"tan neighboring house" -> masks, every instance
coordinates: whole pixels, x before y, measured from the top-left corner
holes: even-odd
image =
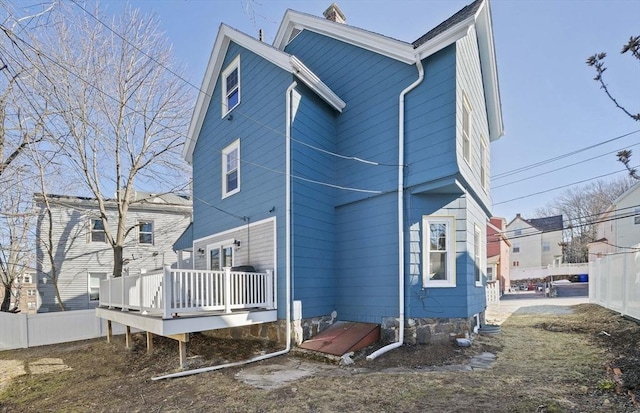
[[[526,220],[518,213],[515,218],[507,224],[507,236],[511,243],[511,263],[510,267],[512,274],[514,269],[525,268],[545,267],[549,265],[558,264],[562,262],[562,248],[560,244],[562,240],[563,219],[562,215],[539,218]]]
[[[34,314],[37,312],[38,304],[37,286],[35,282],[35,272],[28,271],[24,274],[17,277],[14,281],[12,288],[10,306],[11,309],[19,308],[19,312],[23,314]],[[2,301],[4,297],[4,288],[0,288],[0,301]]]
[[[487,282],[495,281],[499,283],[499,291],[501,295],[510,288],[511,284],[510,279],[510,268],[511,264],[510,255],[511,243],[505,234],[507,225],[505,219],[498,217],[492,217],[487,225]]]
[[[113,269],[113,251],[106,238],[96,199],[70,196],[49,195],[53,218],[53,255],[59,279],[58,288],[66,310],[92,309],[99,305],[99,282],[110,275]],[[126,226],[131,229],[126,239],[124,250],[124,268],[123,275],[143,273],[161,269],[165,266],[175,266],[178,257],[171,246],[191,222],[192,200],[171,194],[156,195],[151,193],[136,191],[128,212]],[[37,285],[39,304],[38,312],[60,311],[51,280],[51,267],[46,248],[48,222],[41,194],[35,194],[35,201],[38,211],[36,258],[37,256]],[[115,232],[117,208],[115,201],[106,201],[109,218],[114,226],[111,230]]]
[[[606,211],[598,217],[596,241],[589,244],[589,261],[593,261],[606,255],[621,252],[629,252],[630,248],[637,247],[640,242],[640,182],[638,182],[618,197]]]

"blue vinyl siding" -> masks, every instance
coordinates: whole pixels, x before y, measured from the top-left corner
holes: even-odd
[[[422,257],[417,257],[420,262],[416,265],[409,265],[405,267],[407,276],[406,293],[405,299],[407,308],[407,317],[445,317],[469,317],[467,292],[469,283],[473,284],[473,274],[468,274],[468,266],[469,256],[466,244],[468,240],[468,224],[466,220],[466,209],[467,203],[465,197],[460,194],[439,194],[431,193],[411,196],[407,211],[408,228],[407,233],[408,248],[407,255],[413,250],[422,251],[423,228],[421,228],[423,216],[453,216],[455,220],[456,287],[444,288],[422,288]]]
[[[336,133],[338,137],[336,148],[338,153],[349,156],[354,156],[388,165],[397,165],[398,99],[400,92],[417,78],[417,71],[414,66],[408,65],[340,41],[304,30],[284,50],[299,58],[347,103],[346,109],[336,118]],[[397,186],[397,170],[392,166],[373,166],[350,160],[337,160],[335,164],[336,174],[336,184],[346,187],[380,191],[394,190]],[[335,202],[339,205],[369,197],[371,195],[350,191],[339,191]]]
[[[238,45],[231,42],[224,61],[223,69],[238,55],[240,55],[241,89],[241,103],[230,113],[233,119],[221,118],[221,80],[217,82],[193,155],[193,189],[194,193],[193,210],[194,219],[193,238],[197,239],[244,225],[243,216],[254,222],[273,216],[277,216],[277,244],[284,246],[285,226],[285,207],[284,203],[285,177],[285,93],[293,78],[290,74]],[[240,139],[240,192],[222,200],[221,188],[221,151],[236,139]],[[276,272],[278,276],[279,317],[284,317],[284,275],[285,249],[278,247]],[[275,206],[275,212],[268,212]]]
[[[449,176],[458,172],[456,162],[456,61],[455,44],[424,60],[423,65],[425,72],[425,77],[423,82],[406,96],[405,105],[406,109],[405,120],[405,164],[408,165],[405,183],[407,187]]]
[[[339,207],[337,211],[337,226],[340,230],[337,235],[336,253],[339,294],[338,315],[342,319],[365,322],[380,323],[383,316],[398,316],[398,248],[397,225],[397,194],[390,193]]]
[[[457,162],[462,176],[476,195],[485,208],[490,208],[488,189],[482,188],[480,181],[480,151],[482,150],[481,139],[485,140],[488,153],[489,147],[489,134],[487,113],[485,99],[476,33],[475,30],[471,30],[469,35],[459,40],[456,44],[456,62],[457,114],[458,119],[457,126],[457,133],[458,155]],[[464,160],[462,154],[462,119],[463,91],[471,106],[471,158],[469,164]],[[490,177],[490,162],[487,163],[486,175]]]
[[[294,113],[291,131],[292,189],[292,244],[294,288],[293,298],[302,301],[303,318],[308,318],[329,314],[337,308],[337,282],[334,257],[335,247],[335,188],[306,181],[301,178],[318,182],[334,184],[335,180],[334,157],[322,151],[336,152],[335,113],[322,101],[305,86],[299,84],[296,89],[293,106],[297,108]]]

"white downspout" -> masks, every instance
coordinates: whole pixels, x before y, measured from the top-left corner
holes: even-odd
[[[286,122],[285,127],[286,155],[286,191],[285,198],[286,206],[285,231],[286,235],[285,248],[285,268],[286,326],[286,349],[275,352],[259,356],[246,360],[185,371],[152,378],[153,381],[164,379],[175,378],[181,377],[238,366],[282,355],[288,353],[291,348],[291,260],[290,254],[291,250],[291,187],[290,183],[291,169],[290,143],[292,118],[291,109],[291,97],[293,89],[298,85],[295,81],[286,89]]]
[[[405,101],[405,95],[419,85],[424,80],[424,70],[419,56],[416,56],[416,65],[418,72],[418,79],[402,91],[399,96],[399,112],[398,143],[399,147],[398,152],[398,222],[399,258],[399,337],[397,342],[388,345],[378,350],[366,357],[367,360],[373,360],[379,356],[389,351],[402,346],[404,339],[404,320],[405,316],[404,291],[404,280],[405,276],[404,265],[404,177],[404,121],[405,115],[404,111]]]

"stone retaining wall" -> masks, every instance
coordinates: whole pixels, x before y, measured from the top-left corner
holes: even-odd
[[[476,324],[474,317],[464,319],[460,318],[405,318],[404,343],[413,345],[418,344],[425,344],[440,343],[452,340],[457,335],[471,333]],[[394,317],[388,317],[383,319],[381,327],[381,341],[384,343],[390,343],[398,341],[399,329],[399,320]],[[480,322],[484,323],[484,313],[482,313]]]

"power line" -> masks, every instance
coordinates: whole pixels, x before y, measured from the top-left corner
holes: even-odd
[[[618,173],[627,171],[627,169],[620,170],[601,175],[583,180],[560,186],[545,190],[518,197],[495,203],[493,203],[493,206],[511,202],[517,200],[528,198],[533,196],[555,191],[555,190],[564,188],[583,183]]]
[[[586,147],[585,147],[560,155],[527,165],[508,171],[498,174],[492,177],[493,180],[501,179],[508,176],[515,174],[547,164],[576,154],[623,138],[636,133],[640,132],[640,129],[606,140]]]
[[[520,179],[496,186],[492,186],[492,189],[495,189],[506,186],[532,179],[554,172],[561,170],[583,163],[605,156],[619,152],[619,151],[640,145],[640,143],[638,143],[613,151],[580,161],[564,166],[548,171],[544,172],[528,177]]]

